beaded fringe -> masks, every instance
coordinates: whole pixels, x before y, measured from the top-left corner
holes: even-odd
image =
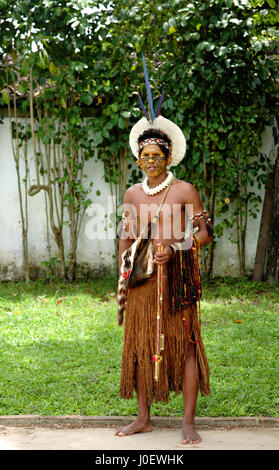
[[[197,339],[200,333],[196,305],[189,305],[187,309],[181,310],[175,315],[170,315],[168,284],[167,275],[163,275],[163,301],[162,332],[164,336],[164,348],[159,368],[159,382],[154,381],[154,362],[152,358],[156,350],[156,343],[157,325],[156,321],[157,303],[157,272],[155,271],[151,279],[147,281],[141,286],[128,290],[127,306],[124,324],[124,340],[122,356],[122,365],[120,387],[120,398],[132,399],[135,387],[135,380],[136,364],[139,368],[141,381],[141,387],[149,405],[154,401],[168,402],[170,391],[174,390],[177,394],[182,391],[182,376],[189,342],[186,335],[182,318],[189,314],[191,318],[192,337]],[[201,339],[195,344],[197,367],[197,379],[201,395],[208,395],[210,391],[209,384],[209,368],[203,344]]]
[[[201,295],[201,286],[199,268],[199,249],[198,240],[194,237],[192,249],[183,249],[184,244],[178,243],[176,244],[178,248],[172,255],[167,267],[169,279],[171,279],[169,293],[170,309],[171,315],[176,315],[178,310],[187,308],[188,306],[199,302]]]

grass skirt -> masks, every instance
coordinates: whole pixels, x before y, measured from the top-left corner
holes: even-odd
[[[164,336],[164,348],[159,369],[159,382],[154,381],[154,366],[153,355],[156,354],[157,314],[157,271],[155,271],[150,279],[140,286],[128,290],[127,304],[124,325],[124,340],[122,356],[122,364],[120,388],[120,397],[127,399],[132,398],[135,387],[135,370],[138,363],[143,392],[149,406],[154,401],[168,402],[170,390],[174,390],[178,394],[182,389],[182,375],[186,358],[188,341],[182,319],[186,311],[180,311],[173,315],[169,314],[168,280],[165,272],[163,276],[163,299],[162,332]],[[197,379],[201,395],[209,395],[209,368],[203,344],[201,339],[195,344],[197,367]],[[199,338],[199,331],[196,304],[188,307],[186,315],[190,314],[192,330],[192,338]]]

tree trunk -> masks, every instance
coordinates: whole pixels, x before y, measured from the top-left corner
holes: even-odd
[[[259,232],[257,247],[254,266],[253,275],[252,280],[261,282],[264,279],[267,249],[269,240],[269,236],[271,229],[272,214],[273,196],[273,189],[272,189],[274,177],[274,171],[269,176],[265,191],[265,194],[262,211],[261,222]]]
[[[76,276],[77,256],[77,236],[74,224],[76,223],[74,221],[72,217],[70,229],[70,263],[68,276],[70,282],[74,282],[76,280]],[[73,207],[72,204],[71,207]]]
[[[19,199],[19,206],[21,219],[22,235],[23,260],[24,274],[25,280],[27,283],[30,279],[29,267],[28,246],[28,215],[27,192],[25,192],[25,204],[23,200],[21,181],[20,174],[20,167],[19,163],[20,159],[20,148],[19,125],[17,113],[16,93],[14,88],[13,93],[13,107],[14,105],[13,118],[12,115],[10,100],[8,102],[8,113],[10,129],[10,134],[12,149],[13,154],[15,163],[16,170],[18,191]],[[24,150],[25,176],[22,180],[25,181],[25,191],[27,191],[28,168],[27,161],[27,130],[26,132],[26,137],[24,143]],[[15,139],[13,133],[13,122],[15,127]],[[7,72],[7,85],[8,83],[8,70]]]
[[[267,272],[267,280],[273,283],[278,282],[279,278],[279,146],[277,146],[277,155],[275,165],[274,175],[273,194],[272,220],[271,224],[270,239],[268,246]]]

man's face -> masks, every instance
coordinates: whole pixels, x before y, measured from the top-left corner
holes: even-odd
[[[140,157],[138,161],[140,168],[146,172],[147,176],[151,176],[154,177],[158,176],[163,173],[166,169],[168,162],[167,158],[163,152],[157,144],[151,144],[144,147],[141,153]]]

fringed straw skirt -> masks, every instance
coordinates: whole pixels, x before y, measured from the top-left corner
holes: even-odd
[[[122,357],[122,365],[120,387],[120,397],[127,399],[132,398],[136,384],[135,380],[136,368],[138,365],[142,391],[149,406],[154,401],[168,402],[170,391],[174,390],[177,394],[182,391],[182,376],[186,359],[187,349],[189,342],[184,328],[183,317],[188,314],[191,318],[192,340],[199,339],[194,345],[196,353],[196,365],[197,379],[201,395],[209,395],[209,368],[202,340],[200,334],[197,316],[197,309],[196,305],[189,306],[188,311],[180,311],[173,315],[169,314],[168,281],[166,272],[164,270],[163,281],[163,310],[161,324],[161,330],[164,335],[164,349],[161,353],[162,357],[159,368],[159,381],[154,380],[154,364],[153,356],[156,352],[157,330],[157,271],[155,271],[150,279],[142,285],[128,290],[127,304],[124,325],[124,339]]]

